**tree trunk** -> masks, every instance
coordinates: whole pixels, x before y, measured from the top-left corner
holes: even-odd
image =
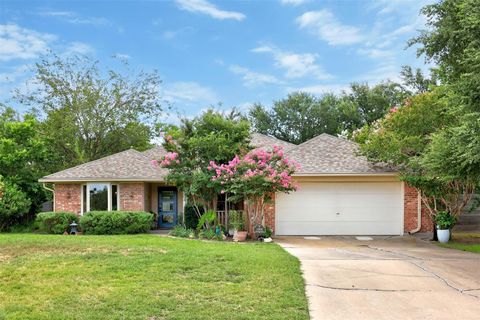
[[[432,241],[438,241],[437,229],[436,226],[435,222],[433,222],[433,236]]]

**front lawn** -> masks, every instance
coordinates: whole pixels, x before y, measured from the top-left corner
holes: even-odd
[[[480,253],[480,234],[460,233],[453,233],[452,238],[448,243],[444,244],[439,244],[443,247],[466,251],[474,252],[476,253]]]
[[[17,234],[0,234],[0,319],[144,319],[148,320],[171,319],[308,319],[307,303],[298,260],[274,244],[241,244],[164,238],[153,235],[121,236],[68,236]]]

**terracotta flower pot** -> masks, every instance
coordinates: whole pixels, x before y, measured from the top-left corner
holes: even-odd
[[[247,231],[237,231],[235,235],[234,236],[234,240],[240,242],[245,242],[247,237]]]

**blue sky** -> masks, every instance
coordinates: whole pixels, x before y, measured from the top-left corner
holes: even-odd
[[[115,68],[118,64],[112,56],[117,56],[127,60],[134,69],[158,70],[163,81],[161,93],[180,113],[191,116],[211,105],[223,104],[221,108],[228,110],[235,106],[243,110],[256,101],[270,106],[272,101],[284,98],[289,92],[301,90],[320,95],[326,92],[339,92],[355,80],[374,84],[384,79],[397,80],[401,66],[407,64],[425,69],[422,59],[416,59],[415,48],[405,49],[405,42],[424,27],[425,19],[419,13],[420,8],[431,1],[384,0],[362,1],[269,0],[261,1],[178,0],[174,1],[4,1],[0,1],[0,101],[9,101],[12,88],[25,85],[31,75],[28,70],[40,55],[50,49],[62,54],[81,53],[100,60],[103,65]]]

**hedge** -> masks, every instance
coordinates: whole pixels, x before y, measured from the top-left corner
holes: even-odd
[[[153,221],[153,214],[146,212],[120,211],[93,211],[85,214],[80,220],[80,227],[84,234],[96,234],[94,235],[106,234],[110,235],[117,234],[129,234],[144,233],[149,231]]]
[[[76,214],[69,212],[42,212],[37,215],[35,222],[36,226],[39,231],[48,233],[53,234],[63,234],[65,231],[70,232],[70,224],[74,221],[78,222],[79,218]]]

